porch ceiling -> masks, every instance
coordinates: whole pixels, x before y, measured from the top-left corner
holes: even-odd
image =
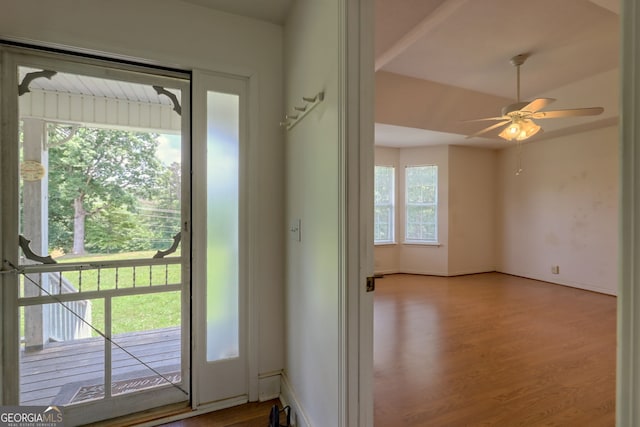
[[[174,106],[172,100],[166,94],[160,94],[150,85],[59,72],[50,78],[41,77],[31,80],[28,85],[29,91],[20,96],[20,117],[39,118],[54,121],[101,127],[119,127],[162,132],[179,132],[181,123],[180,116],[173,110]],[[25,67],[19,67],[19,82],[23,82],[27,74],[43,70]],[[164,88],[180,101],[180,90]]]

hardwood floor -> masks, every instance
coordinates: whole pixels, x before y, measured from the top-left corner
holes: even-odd
[[[592,427],[615,426],[616,297],[495,273],[488,273],[448,278],[400,274],[388,276],[376,282],[374,366],[375,427],[535,426]],[[271,403],[251,404],[169,424],[170,427],[266,427]]]
[[[375,298],[375,349],[374,353],[375,385],[375,425],[379,427],[396,426],[534,426],[547,425],[570,426],[614,426],[615,420],[616,297],[495,273],[448,278],[408,275],[392,275],[378,281]]]
[[[276,404],[281,408],[282,406],[278,400],[272,400],[263,402],[252,402],[239,406],[218,411],[162,425],[165,427],[262,427],[267,427],[269,423],[269,415],[272,405]],[[284,418],[282,418],[280,423],[284,423]]]

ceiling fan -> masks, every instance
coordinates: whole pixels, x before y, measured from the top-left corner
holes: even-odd
[[[467,139],[478,136],[497,128],[505,126],[499,135],[502,139],[522,141],[538,133],[542,129],[532,119],[543,119],[599,115],[605,110],[601,107],[595,107],[571,109],[566,109],[551,111],[539,111],[556,100],[552,98],[538,98],[528,102],[520,102],[520,67],[529,56],[525,54],[520,54],[513,57],[510,61],[517,70],[517,94],[516,103],[503,107],[502,112],[502,116],[468,120],[469,122],[478,121],[499,121],[499,122],[466,137]]]

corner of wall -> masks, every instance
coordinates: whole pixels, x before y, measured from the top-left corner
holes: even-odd
[[[291,423],[292,427],[312,427],[308,417],[297,396],[290,382],[287,377],[286,373],[282,373],[281,378],[281,387],[280,400],[282,403],[283,407],[289,406],[291,415]]]

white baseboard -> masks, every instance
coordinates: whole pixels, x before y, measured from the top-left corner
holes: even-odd
[[[296,394],[287,378],[286,374],[282,372],[281,379],[281,390],[280,399],[284,407],[285,406],[289,406],[291,411],[291,421],[292,427],[313,427],[308,418],[304,410],[296,396]]]
[[[446,277],[449,275],[447,271],[441,272],[443,271],[430,271],[411,269],[400,269],[397,273],[404,274],[413,274],[418,275],[437,276]]]
[[[374,273],[376,275],[396,274],[400,273],[400,271],[396,269],[391,269],[387,270],[375,270]]]
[[[496,272],[497,271],[495,267],[480,267],[476,268],[466,269],[454,271],[449,271],[448,276],[457,276],[477,274]]]
[[[266,401],[274,399],[279,398],[281,393],[281,371],[275,371],[267,373],[260,374],[258,380],[258,398],[260,402]]]
[[[614,296],[617,296],[617,288],[613,290],[592,284],[579,282],[562,278],[555,275],[553,277],[525,272],[516,272],[506,271],[502,270],[496,270],[501,273],[542,281],[549,283],[565,286],[581,289]]]

